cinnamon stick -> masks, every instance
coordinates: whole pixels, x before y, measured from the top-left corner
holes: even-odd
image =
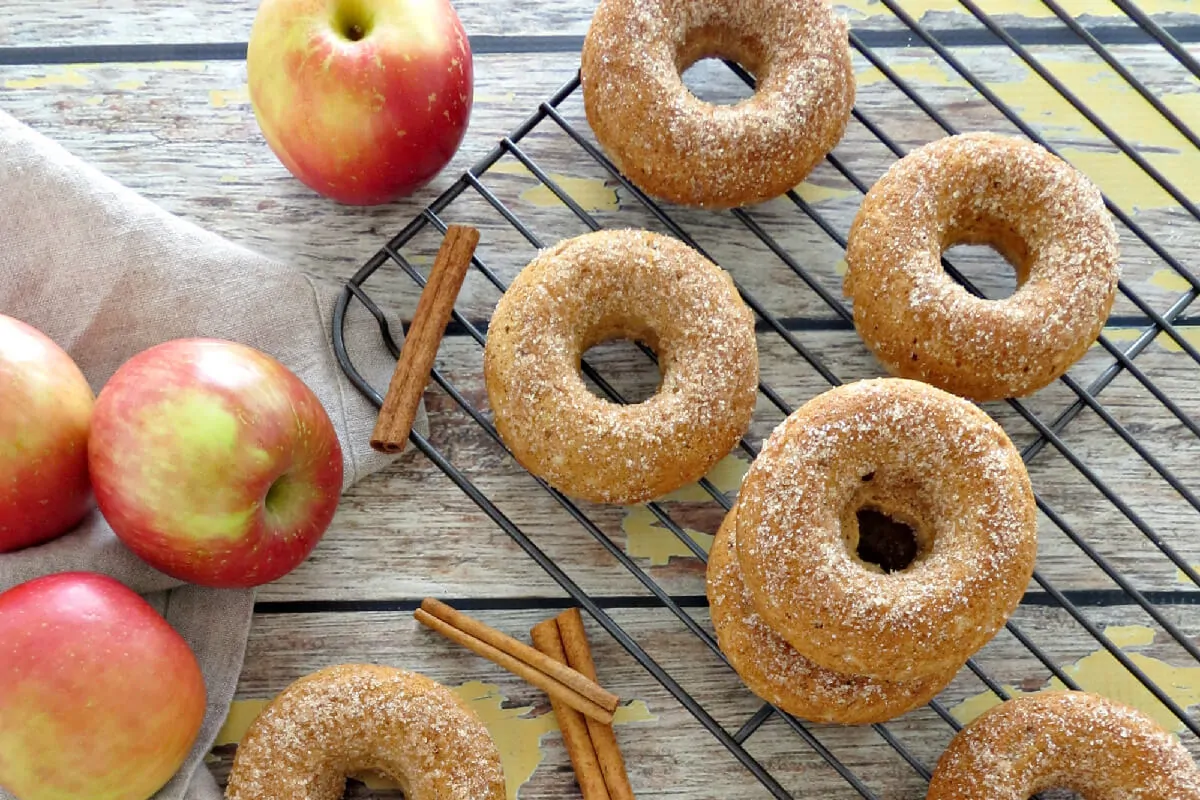
[[[619,699],[576,671],[554,661],[537,650],[475,620],[432,598],[427,598],[414,615],[418,621],[454,641],[501,666],[589,717],[610,724]]]
[[[551,697],[551,706],[556,716],[584,800],[611,800],[588,729],[587,720],[583,715],[559,701]],[[532,628],[530,634],[535,648],[561,664],[567,663],[558,624],[553,618],[542,622]]]
[[[450,225],[436,257],[427,282],[420,296],[409,331],[402,348],[370,440],[371,447],[379,452],[398,453],[405,447],[442,338],[480,237],[479,231],[469,226]]]
[[[612,725],[588,718],[586,723],[594,750],[611,800],[634,800],[625,765]],[[570,608],[561,613],[556,619],[568,666],[576,670],[593,681],[597,681],[597,673],[579,608]]]

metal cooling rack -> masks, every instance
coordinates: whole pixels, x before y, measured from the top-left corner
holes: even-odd
[[[1196,587],[1200,587],[1198,572],[1064,440],[1064,429],[1085,410],[1090,411],[1198,514],[1200,499],[1099,400],[1102,391],[1123,374],[1131,377],[1171,415],[1181,437],[1200,437],[1200,426],[1134,362],[1155,338],[1163,334],[1199,366],[1200,353],[1176,326],[1200,291],[1200,281],[1178,258],[1110,200],[1107,207],[1128,232],[1189,286],[1161,314],[1122,281],[1119,293],[1141,312],[1142,329],[1124,349],[1104,335],[1098,344],[1112,361],[1086,386],[1068,374],[1060,380],[1072,399],[1046,423],[1027,401],[1009,400],[1006,405],[1037,434],[1021,451],[1027,462],[1046,449],[1059,454]],[[464,195],[482,200],[496,221],[509,226],[533,248],[548,246],[484,182],[500,159],[515,158],[589,230],[602,227],[521,144],[536,130],[567,136],[579,157],[595,163],[637,204],[670,233],[709,256],[669,211],[630,183],[561,109],[580,90],[578,75],[560,89],[376,253],[348,282],[333,315],[334,346],[339,362],[356,387],[378,406],[385,387],[372,387],[357,370],[342,333],[350,303],[361,303],[378,321],[382,338],[395,357],[399,354],[383,311],[371,297],[368,283],[382,271],[398,270],[421,287],[425,278],[403,251],[423,230],[445,232],[444,214]],[[877,793],[821,741],[822,730],[765,705],[735,731],[727,730],[596,602],[438,448],[414,430],[410,440],[594,619],[777,799],[792,796],[745,747],[747,740],[775,714],[863,798],[876,799]],[[1029,48],[971,0],[959,0],[995,43],[1006,46],[1199,223],[1200,210],[1178,187],[1046,68]],[[1199,664],[1200,647],[1163,614],[1161,592],[1141,592],[1055,508],[1039,494],[1037,504],[1044,517],[1117,586],[1125,601],[1139,608]],[[725,662],[713,636],[569,498],[535,477],[539,485],[602,547],[714,654]],[[1061,608],[1195,736],[1200,736],[1200,722],[1187,713],[1085,614],[1080,604],[1037,571],[1033,579],[1053,605]],[[906,29],[911,43],[928,49],[1022,133],[1054,152],[1055,148],[981,80],[931,31],[917,22],[896,0],[880,0]],[[1072,46],[1089,48],[1192,145],[1200,150],[1200,138],[1113,54],[1112,50],[1053,0],[1042,1],[1074,39]],[[849,309],[820,279],[770,234],[751,209],[727,211],[743,225],[745,232],[788,267],[846,325],[853,324]],[[800,331],[791,321],[774,314],[740,283],[743,298],[758,316],[760,332],[773,333],[832,386],[841,382],[832,369],[801,341]],[[1174,37],[1129,0],[1112,0],[1134,23],[1119,40],[1157,43],[1187,72],[1200,79],[1200,65]],[[851,46],[947,135],[958,132],[953,122],[931,104],[853,31]],[[431,379],[503,450],[503,444],[491,422],[443,372],[435,369]],[[845,236],[813,205],[790,191],[796,225],[815,225],[843,248]],[[1070,688],[1079,688],[1074,679],[1011,621],[1006,629],[1053,676]],[[872,729],[922,778],[928,779],[932,768],[912,753],[888,724],[877,724]],[[660,503],[645,504],[660,525],[672,532],[696,558],[706,561],[706,553]],[[868,113],[856,107],[852,117],[897,159],[905,152]],[[594,366],[584,361],[583,374],[614,402],[626,401]],[[456,330],[484,345],[486,326],[454,311]],[[1002,685],[971,659],[966,666],[998,699],[1009,698]],[[862,193],[870,186],[834,154],[827,163]],[[478,253],[472,265],[500,293],[507,287]],[[795,409],[765,382],[760,394],[784,416]],[[955,731],[961,725],[942,703],[935,699],[928,707]],[[729,498],[705,479],[701,486],[722,509],[730,508]],[[946,259],[944,268],[971,292],[982,293]],[[751,88],[754,79],[734,64],[726,65]],[[739,449],[753,459],[757,447],[743,439]]]

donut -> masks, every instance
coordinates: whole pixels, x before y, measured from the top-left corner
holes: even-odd
[[[858,333],[891,375],[919,380],[979,402],[1029,395],[1061,376],[1097,339],[1111,311],[1119,278],[1118,236],[1100,191],[1083,174],[1033,142],[989,133],[973,133],[947,137],[916,149],[893,165],[868,192],[849,230],[843,291],[853,301],[853,318]],[[1006,299],[988,300],[972,296],[943,270],[939,257],[956,244],[989,244],[1015,268],[1019,288]]]
[[[797,186],[842,138],[855,101],[855,83],[846,24],[825,0],[601,0],[586,34],[582,53],[581,78],[586,116],[599,144],[627,178],[648,194],[680,204],[718,208],[748,205],[775,197]],[[716,56],[737,62],[757,77],[757,91],[750,98],[729,106],[700,101],[685,85],[680,75],[695,62]]]
[[[819,723],[858,725],[887,721],[929,702],[955,677],[957,668],[942,675],[909,682],[892,682],[857,676],[848,676],[822,668],[805,658],[768,627],[756,610],[743,580],[736,552],[736,505],[725,517],[710,548],[706,585],[711,617],[720,647],[743,682],[759,697],[793,716]]]
[[[269,703],[252,724],[237,749],[226,793],[227,800],[342,800],[347,776],[364,772],[380,773],[400,785],[407,800],[505,800],[506,787],[498,749],[480,719],[451,690],[420,674],[380,665],[351,664],[328,667],[296,681]]]
[[[490,322],[484,356],[485,384],[498,433],[521,465],[564,493],[595,502],[629,504],[660,496],[702,477],[747,431],[757,398],[758,362],[753,315],[740,298],[728,274],[677,239],[644,231],[610,230],[574,237],[538,254],[518,275],[500,300]],[[662,377],[656,394],[638,404],[619,405],[590,393],[580,374],[581,354],[597,343],[621,338],[642,341],[656,352]]]
[[[1183,744],[1141,711],[1094,694],[1077,691],[1050,691],[1023,696],[1005,702],[986,711],[957,733],[938,761],[926,800],[1022,800],[1053,788],[1070,790],[1090,800],[1200,800],[1200,771]]]
[[[738,503],[737,544],[739,564],[757,610],[767,624],[804,656],[831,671],[898,682],[943,675],[960,666],[993,636],[1019,602],[1031,578],[1037,551],[1036,507],[1030,482],[1019,454],[1002,428],[973,404],[927,384],[900,378],[877,378],[839,386],[817,396],[789,415],[769,436],[744,479]],[[863,558],[864,532],[859,522],[874,515],[910,531],[911,563],[891,565],[890,571]]]

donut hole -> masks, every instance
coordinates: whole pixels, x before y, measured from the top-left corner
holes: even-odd
[[[997,249],[989,245],[979,244],[960,244],[949,247],[942,256],[977,289],[989,300],[999,300],[1012,296],[1023,282],[1019,277],[1018,268]]]
[[[862,507],[855,512],[858,532],[855,554],[862,563],[875,565],[888,574],[905,570],[917,559],[920,549],[916,530],[907,523],[894,518],[882,511],[871,507]]]
[[[650,347],[647,343],[627,338],[611,338],[596,344],[586,350],[582,358],[598,372],[607,383],[630,405],[646,401],[658,392],[662,382],[662,378],[658,365],[639,349],[639,344]],[[593,394],[605,400],[612,399],[596,384],[584,374],[584,383]]]
[[[708,57],[696,61],[682,71],[681,78],[685,86],[691,94],[701,101],[715,105],[735,105],[753,96],[755,90],[734,73],[720,57]]]
[[[739,36],[735,31],[723,26],[703,26],[689,31],[677,48],[675,61],[683,84],[697,99],[715,105],[735,105],[753,96],[756,89],[749,85],[723,62],[734,62],[760,81],[763,77],[760,72],[765,60],[761,42]]]

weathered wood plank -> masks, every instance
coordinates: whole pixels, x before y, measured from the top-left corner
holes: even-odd
[[[5,17],[0,20],[0,46],[35,46],[104,43],[176,43],[246,41],[258,3],[253,0],[199,0],[184,7],[162,0],[101,2],[97,0],[72,0],[54,5],[52,12],[34,0],[8,0]],[[536,36],[586,33],[596,0],[539,0],[535,4],[515,0],[457,0],[453,3],[469,34]],[[925,25],[945,29],[977,26],[956,0],[901,0],[900,5]],[[1058,24],[1041,0],[987,0],[978,4],[987,12],[1009,24],[1036,25]],[[901,23],[877,0],[836,0],[835,7],[855,26],[870,30],[901,28]],[[1102,24],[1129,24],[1119,10],[1103,0],[1063,0],[1062,5],[1073,15],[1084,15]],[[1166,22],[1194,20],[1194,11],[1185,0],[1142,0],[1142,8]]]
[[[284,579],[261,590],[263,599],[288,600],[311,598],[410,598],[438,592],[459,596],[562,595],[561,591],[508,537],[426,459],[415,453],[350,491],[333,528],[310,560]],[[426,393],[433,442],[523,530],[589,592],[611,595],[646,593],[583,528],[439,389]],[[1030,463],[1034,486],[1047,503],[1142,590],[1186,589],[1173,565],[1061,455],[1049,447]],[[1191,534],[1198,514],[1089,411],[1068,426],[1064,442],[1108,485],[1126,499],[1135,513],[1191,563],[1200,564],[1200,545]],[[597,506],[580,504],[596,526],[670,592],[687,596],[703,593],[702,567],[644,505],[631,508]],[[1122,377],[1100,395],[1104,407],[1189,488],[1200,487],[1200,445],[1137,382]],[[1049,519],[1042,517],[1039,569],[1060,589],[1117,589]],[[799,405],[829,386],[773,333],[759,336],[762,377],[790,404]],[[1200,403],[1191,390],[1198,367],[1185,355],[1154,343],[1137,360],[1142,370],[1194,418],[1200,417]],[[845,380],[878,376],[880,371],[852,331],[801,331],[801,341]],[[474,341],[456,335],[443,342],[438,366],[475,407],[487,409],[487,397],[480,378],[481,349]],[[721,506],[696,486],[666,499],[661,506],[706,547],[723,514]],[[656,378],[647,360],[631,348],[613,348],[593,359],[598,369],[631,398],[650,390]],[[1074,396],[1057,385],[1030,399],[1028,406],[1047,422]],[[1004,404],[988,404],[987,410],[1004,423],[1020,447],[1032,440],[1035,431]],[[747,456],[736,452],[713,476],[714,483],[733,497],[745,468]],[[784,416],[761,398],[749,439],[756,445]],[[1084,383],[1111,361],[1094,348],[1073,371]]]
[[[577,56],[561,53],[531,62],[524,56],[481,56],[476,109],[467,141],[453,163],[432,185],[407,201],[371,209],[341,207],[319,198],[288,175],[266,146],[254,120],[244,89],[244,65],[233,62],[0,68],[0,106],[174,212],[230,238],[328,278],[345,278],[470,163],[479,158],[576,70]],[[1182,262],[1200,231],[1197,223],[1026,69],[991,48],[967,48],[961,55],[1009,102],[1104,188]],[[818,223],[845,234],[862,198],[853,185],[826,163],[800,189],[817,220],[781,198],[750,209],[750,216],[823,287],[839,297],[842,250]],[[775,314],[787,317],[829,317],[830,309],[804,282],[731,214],[671,208],[676,220]],[[1187,175],[1200,168],[1200,153],[1102,67],[1060,58],[1052,47],[1038,53],[1168,176]],[[663,226],[552,122],[543,122],[520,146],[603,226]],[[546,244],[588,229],[513,156],[507,156],[483,177],[484,184]],[[893,57],[894,68],[960,128],[1012,130],[998,113],[919,47]],[[941,130],[875,70],[859,60],[859,109],[906,150],[943,134]],[[507,282],[533,254],[534,248],[472,191],[449,208],[446,216],[483,227],[480,255]],[[1123,232],[1125,281],[1155,307],[1163,310],[1189,285],[1128,232]],[[1193,129],[1200,130],[1200,96],[1177,78],[1160,49],[1138,46],[1119,50]],[[864,185],[870,185],[895,159],[861,124],[853,123],[835,155]],[[370,292],[405,319],[415,307],[416,287],[396,270],[373,277]],[[474,319],[486,319],[499,293],[475,274],[462,292],[458,309]],[[702,95],[722,100],[735,91],[735,79],[723,70],[701,69],[693,84]],[[970,270],[992,294],[1012,279],[1002,268]],[[562,115],[591,141],[578,94],[563,104]],[[428,263],[439,239],[430,233],[405,250],[420,263]],[[1123,299],[1113,312],[1120,317],[1138,311]],[[1194,202],[1200,199],[1193,184],[1180,184]]]
[[[287,175],[262,142],[241,89],[245,68],[227,61],[193,65],[117,65],[0,71],[2,106],[176,213],[330,280],[346,276],[439,190],[573,72],[576,59],[564,55],[532,66],[523,56],[486,56],[472,134],[455,164],[428,191],[406,203],[370,210],[342,208],[316,198]],[[560,593],[445,477],[416,455],[403,464],[351,492],[323,548],[293,576],[263,591],[266,599],[418,597],[439,581],[463,594]],[[556,558],[562,559],[589,590],[623,594],[643,592],[573,520],[437,393],[430,394],[435,440]],[[1039,491],[1085,535],[1105,530],[1099,545],[1146,589],[1172,586],[1176,571],[1059,456],[1046,452],[1033,465]],[[789,268],[728,215],[675,209],[679,220],[777,316],[830,318],[828,307]],[[1139,465],[1128,448],[1085,417],[1074,424],[1067,438],[1110,485],[1130,494],[1135,509],[1173,545],[1194,522],[1194,511]],[[660,226],[548,122],[522,144],[603,225]],[[1198,485],[1190,437],[1127,377],[1105,393],[1104,400],[1190,488]],[[751,210],[751,215],[831,293],[837,296],[841,247],[785,200]],[[483,181],[546,242],[587,229],[509,156]],[[1091,153],[1096,135],[1051,102],[1015,67],[988,66],[982,50],[975,65],[1051,135]],[[896,69],[957,121],[981,128],[997,118],[947,73],[916,51],[896,59]],[[451,205],[448,220],[476,222],[486,231],[479,255],[507,281],[535,251],[475,195]],[[859,73],[861,106],[907,147],[938,134],[914,115],[898,92],[864,66]],[[764,378],[793,406],[824,390],[826,383],[776,336],[763,333]],[[1200,225],[1143,188],[1117,181],[1141,223],[1166,237],[1172,251],[1187,252]],[[851,331],[800,331],[796,335],[844,380],[880,374]],[[1144,248],[1130,243],[1125,258],[1126,281],[1157,307],[1165,308],[1186,286]],[[861,195],[826,164],[803,191],[823,218],[841,232],[849,226]],[[1070,588],[1112,587],[1050,526],[1042,565],[1048,577]],[[1196,367],[1187,357],[1153,344],[1142,367],[1194,417],[1200,415],[1190,391]],[[891,163],[891,155],[855,123],[837,155],[868,183]],[[484,402],[477,345],[460,339],[444,347],[442,365],[477,405]],[[415,304],[415,283],[392,268],[381,272],[367,285],[374,297],[404,318]],[[1192,151],[1174,146],[1170,133],[1143,122],[1144,142],[1154,145],[1172,175],[1194,172]],[[478,274],[470,276],[459,310],[476,320],[485,319],[500,293]],[[698,563],[677,558],[654,572],[672,591],[695,593]],[[587,509],[618,543],[627,536],[621,525],[653,527],[653,518],[616,509]],[[1058,385],[1038,394],[1028,405],[1047,421],[1074,397]],[[706,510],[681,509],[682,522],[705,533],[715,530],[718,506],[710,502]],[[989,407],[1023,444],[1033,430],[1003,405]],[[431,258],[438,237],[424,234],[404,251],[420,266]],[[1156,84],[1187,119],[1199,119],[1193,96]],[[1110,362],[1098,349],[1072,372],[1086,383]],[[783,416],[763,401],[753,437],[760,437]],[[521,577],[501,587],[488,579],[498,565],[510,565]],[[719,95],[733,86],[710,71],[699,85]],[[576,98],[562,110],[588,136]],[[1126,118],[1138,118],[1126,95],[1116,95]],[[1088,92],[1094,73],[1069,73]],[[1129,47],[1122,53],[1131,63],[1150,49]],[[1200,560],[1187,541],[1177,544],[1189,560]],[[1123,301],[1115,311],[1120,318],[1135,310]],[[440,547],[423,544],[434,530]],[[364,576],[363,563],[384,565]],[[1096,93],[1113,89],[1100,79]]]
[[[372,661],[420,671],[453,687],[477,680],[493,691],[476,703],[505,754],[512,798],[519,785],[521,799],[563,797],[577,791],[544,695],[512,676],[418,626],[407,613],[320,615],[260,615],[256,619],[237,699],[244,701],[269,698],[301,675],[337,662]],[[587,624],[602,683],[630,704],[616,729],[638,797],[768,797],[751,776],[658,684],[589,617]],[[617,608],[609,612],[723,727],[733,732],[762,705],[719,658],[666,611]],[[1021,629],[1082,687],[1139,706],[1172,730],[1183,728],[1094,640],[1057,608],[1022,608],[1014,618]],[[1127,608],[1088,608],[1088,616],[1185,709],[1200,702],[1200,668],[1140,615]],[[808,726],[822,743],[883,797],[916,798],[923,795],[923,780],[871,728]],[[746,747],[798,797],[852,797],[849,786],[777,718],[752,735]],[[1035,691],[1049,686],[1050,672],[1005,631],[978,653],[977,663],[1009,691]],[[929,709],[920,709],[888,724],[889,731],[923,764],[932,765],[951,737],[951,729]],[[961,721],[971,718],[996,700],[979,680],[966,670],[938,698]],[[487,623],[523,639],[532,625],[556,611],[472,611]],[[1166,614],[1190,636],[1200,634],[1195,613],[1172,607]],[[224,776],[235,747],[226,743],[215,753],[218,772]],[[1200,754],[1196,738],[1184,730],[1181,737],[1193,753]],[[240,725],[233,725],[221,741],[236,739]],[[710,630],[706,612],[699,608],[695,617]],[[485,695],[477,684],[467,694]]]

